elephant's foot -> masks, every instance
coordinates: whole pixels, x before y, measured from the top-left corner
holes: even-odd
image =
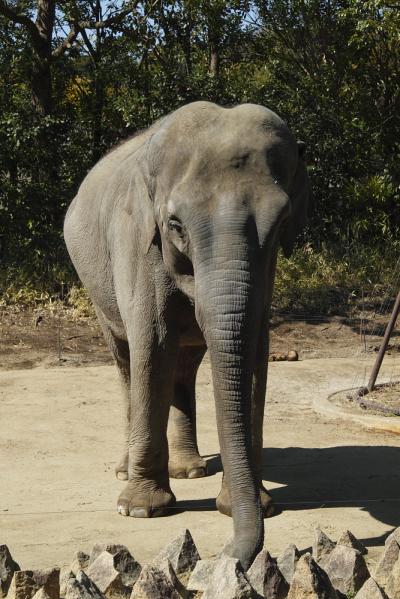
[[[139,479],[130,480],[120,495],[118,501],[118,511],[121,515],[142,518],[158,517],[166,514],[171,507],[175,505],[176,501],[175,497],[169,487],[161,487],[154,481]]]
[[[168,468],[170,477],[180,479],[187,478],[191,479],[205,477],[207,474],[207,466],[205,460],[197,453],[190,455],[178,455],[170,452],[170,458]]]
[[[117,479],[126,481],[127,479],[128,481],[128,453],[124,454],[120,461],[115,468],[115,472]]]
[[[227,486],[223,483],[219,494],[216,500],[216,505],[219,512],[232,518],[231,502],[229,492]],[[273,501],[267,490],[260,483],[260,497],[263,513],[264,518],[267,518],[273,516],[275,511]]]

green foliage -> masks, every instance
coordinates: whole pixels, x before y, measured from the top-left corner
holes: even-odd
[[[390,251],[384,252],[355,243],[349,252],[332,248],[323,248],[316,252],[308,242],[302,247],[297,249],[289,259],[285,258],[281,255],[278,261],[274,291],[273,306],[281,312],[328,314],[347,313],[353,309],[361,295],[377,296],[393,283],[393,271],[394,263],[393,256]]]
[[[0,215],[0,234],[2,242],[2,260],[7,264],[20,264],[21,260],[29,262],[34,269],[40,269],[44,274],[56,264],[64,263],[66,256],[62,241],[62,226],[63,214],[76,189],[77,182],[83,177],[89,165],[90,154],[85,153],[87,133],[80,123],[71,123],[71,119],[61,116],[50,116],[42,117],[22,111],[16,112],[2,112],[0,116],[0,145],[7,150],[2,167],[4,175],[1,182]]]
[[[315,198],[315,210],[310,225],[309,238],[320,247],[323,242],[348,246],[355,240],[374,245],[384,239],[387,244],[398,238],[400,217],[399,172],[400,145],[398,136],[400,99],[398,83],[400,79],[400,54],[398,49],[400,17],[399,12],[380,1],[340,2],[272,0],[258,3],[261,25],[254,42],[259,54],[267,55],[268,77],[265,87],[258,95],[258,100],[270,106],[286,118],[294,131],[308,143],[310,168]],[[378,201],[370,181],[381,179],[382,194]]]
[[[66,303],[68,307],[72,308],[75,314],[80,317],[87,317],[94,316],[95,312],[93,306],[89,297],[85,289],[78,285],[72,285],[68,293]]]
[[[39,301],[42,293],[59,294],[62,282],[69,288],[76,280],[62,241],[62,222],[67,207],[89,168],[115,143],[188,101],[205,99],[229,105],[240,102],[256,102],[268,106],[285,118],[297,137],[307,141],[309,169],[316,203],[308,228],[293,259],[281,262],[277,282],[277,300],[283,308],[294,309],[298,300],[325,312],[340,304],[340,286],[349,292],[361,284],[363,277],[380,277],[376,268],[384,246],[388,264],[394,263],[399,253],[400,199],[400,86],[400,12],[394,3],[377,0],[270,0],[240,1],[182,0],[172,3],[144,1],[113,25],[82,32],[68,50],[50,61],[52,88],[52,110],[48,115],[39,114],[32,102],[32,40],[26,27],[0,14],[0,257],[3,271],[0,284],[6,298],[17,297],[18,288],[38,290]],[[70,0],[56,5],[58,24],[53,31],[52,48],[59,48],[76,19],[92,22],[127,8],[125,3]],[[38,7],[34,0],[10,3],[34,20]]]

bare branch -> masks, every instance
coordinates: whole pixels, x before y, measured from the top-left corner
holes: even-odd
[[[59,46],[52,51],[52,57],[57,58],[62,55],[70,48],[71,48],[76,39],[81,31],[81,29],[77,29],[72,23],[71,27],[71,31],[69,33]]]
[[[96,62],[96,51],[93,46],[89,39],[85,29],[84,28],[81,32],[82,37],[91,57],[94,62]]]
[[[21,24],[26,28],[28,32],[31,37],[33,44],[36,46],[40,45],[42,42],[39,32],[34,22],[30,18],[23,14],[17,12],[13,9],[9,7],[7,3],[3,0],[0,0],[0,13],[15,23]]]
[[[65,53],[73,45],[79,34],[82,34],[85,29],[98,30],[104,28],[113,26],[124,20],[124,18],[136,8],[140,0],[131,3],[129,7],[114,14],[105,20],[91,21],[92,20],[77,21],[70,24],[71,30],[68,35],[58,47],[53,50],[52,54],[53,58],[57,58]],[[4,0],[0,0],[1,3]],[[87,44],[86,39],[85,42]]]

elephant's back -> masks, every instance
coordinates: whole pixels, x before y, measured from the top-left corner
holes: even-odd
[[[124,179],[133,166],[135,159],[135,154],[140,147],[146,142],[149,136],[149,131],[145,131],[121,143],[105,155],[89,172],[83,181],[78,191],[77,198],[77,203],[81,205],[89,204],[91,211],[98,203],[113,203],[115,188],[119,186],[121,182],[121,175],[125,175]]]
[[[69,250],[76,240],[78,242],[92,239],[97,241],[106,230],[109,224],[115,204],[124,192],[123,187],[129,187],[130,173],[134,167],[135,152],[147,142],[151,128],[119,144],[104,156],[88,173],[79,188],[76,196],[71,203],[67,212],[64,225],[65,239]]]

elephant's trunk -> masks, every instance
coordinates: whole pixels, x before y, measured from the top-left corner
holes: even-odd
[[[222,239],[208,251],[208,256],[198,266],[196,274],[196,312],[199,323],[203,330],[210,354],[216,407],[218,432],[225,478],[229,489],[234,527],[234,539],[227,552],[240,560],[245,569],[249,566],[257,553],[262,548],[264,531],[258,484],[251,463],[251,405],[252,377],[262,309],[255,297],[255,274],[251,266],[254,258],[248,244],[238,236],[236,242],[230,238],[229,244]]]

